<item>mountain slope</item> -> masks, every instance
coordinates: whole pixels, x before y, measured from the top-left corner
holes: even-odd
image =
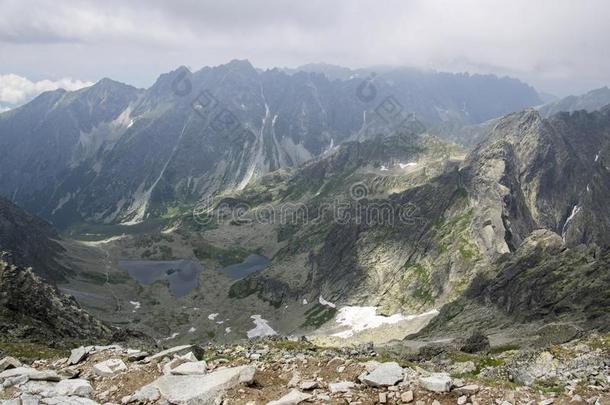
[[[558,234],[545,230],[532,232],[514,254],[499,258],[495,265],[498,269],[496,274],[482,274],[475,278],[462,297],[442,307],[438,316],[415,336],[421,337],[442,336],[464,336],[475,330],[504,333],[514,329],[515,337],[523,338],[527,335],[540,333],[538,329],[549,323],[555,324],[559,331],[566,324],[576,325],[578,329],[596,329],[608,332],[610,305],[610,279],[607,270],[610,265],[610,251],[586,247],[566,248]]]
[[[471,329],[503,330],[522,324],[536,325],[527,333],[536,333],[535,329],[549,322],[577,323],[578,328],[607,330],[610,286],[607,271],[610,249],[609,207],[605,202],[610,192],[610,173],[606,164],[610,150],[610,108],[597,112],[560,113],[544,120],[537,111],[530,110],[507,116],[496,124],[487,140],[472,152],[467,162],[467,181],[478,201],[473,223],[474,234],[481,249],[491,259],[489,268],[477,276],[459,299],[444,306],[439,316],[417,336],[460,335]],[[516,327],[515,334],[525,335],[527,329]]]
[[[73,298],[60,293],[33,273],[31,269],[15,265],[10,255],[1,251],[0,260],[0,330],[2,338],[14,343],[24,340],[41,342],[47,344],[52,343],[65,345],[72,340],[84,340],[92,342],[111,338],[114,332],[110,327],[98,321],[81,308]]]
[[[70,194],[57,195],[70,176],[77,177],[86,175],[75,173],[74,169],[78,167],[81,160],[87,158],[88,154],[97,152],[97,145],[107,140],[95,138],[95,130],[117,118],[137,95],[138,91],[134,88],[105,79],[91,87],[73,92],[61,90],[44,93],[28,104],[0,116],[0,149],[11,152],[5,155],[0,163],[0,193],[33,213],[52,212],[58,204],[66,203]],[[82,187],[74,178],[70,180]],[[70,189],[70,193],[75,193],[77,189]]]
[[[161,235],[138,235],[101,241],[95,244],[96,267],[90,275],[71,276],[65,291],[78,291],[92,310],[108,311],[109,319],[132,319],[160,338],[187,341],[193,337],[222,340],[243,337],[252,327],[252,315],[262,316],[277,333],[336,333],[338,326],[332,318],[344,308],[355,311],[374,306],[380,315],[419,315],[416,322],[405,321],[383,332],[384,337],[400,337],[412,332],[397,328],[421,326],[438,310],[470,298],[469,291],[479,291],[489,305],[474,302],[472,309],[456,320],[456,331],[472,314],[490,314],[494,328],[522,322],[538,323],[555,319],[573,322],[588,328],[599,327],[600,316],[586,316],[607,304],[589,294],[592,290],[605,291],[608,282],[599,272],[605,267],[603,258],[608,247],[607,200],[610,111],[564,113],[545,119],[532,109],[498,119],[483,142],[468,154],[462,148],[425,134],[415,119],[397,135],[345,142],[298,168],[279,169],[254,181],[241,190],[230,190],[177,210],[172,226]],[[117,260],[170,260],[197,257],[205,269],[195,290],[177,300],[163,282],[140,286],[115,264]],[[271,258],[269,265],[238,276],[227,276],[228,265],[242,263],[251,252]],[[222,314],[222,327],[201,310]],[[355,339],[375,339],[374,331],[366,331]],[[565,296],[581,300],[568,306]],[[142,305],[135,311],[130,300]],[[435,329],[437,336],[449,330]]]
[[[214,203],[215,211],[207,214],[220,219],[214,228],[203,235],[211,240],[237,234],[239,239],[246,240],[255,235],[263,235],[264,240],[277,240],[273,260],[267,268],[235,283],[229,292],[230,296],[239,299],[254,295],[278,307],[294,301],[315,301],[320,295],[337,304],[378,305],[389,311],[405,310],[409,313],[431,309],[436,303],[449,301],[471,276],[472,267],[479,260],[472,251],[468,226],[471,211],[458,167],[464,153],[460,148],[427,136],[406,133],[398,136],[344,144],[332,153],[308,164],[285,177],[265,178],[260,184]],[[238,207],[239,215],[231,221],[216,216],[230,207]],[[311,322],[306,315],[293,317],[294,328]]]
[[[610,90],[607,86],[602,88],[593,90],[580,96],[569,96],[559,100],[548,103],[539,108],[540,114],[546,117],[562,112],[571,112],[581,110],[585,110],[589,112],[599,110],[608,105],[610,105]]]
[[[411,134],[347,144],[287,175],[277,175],[214,204],[211,214],[217,221],[203,235],[211,240],[232,237],[236,241],[276,240],[278,245],[271,263],[268,267],[235,283],[229,294],[234,298],[257,296],[278,308],[305,300],[310,302],[320,296],[338,305],[376,305],[385,313],[419,313],[451,303],[471,287],[478,277],[508,279],[535,263],[538,269],[526,275],[512,291],[510,283],[498,281],[493,289],[494,298],[517,296],[524,302],[531,302],[539,317],[551,316],[555,310],[547,309],[530,294],[533,285],[541,284],[555,286],[547,292],[549,305],[563,305],[553,291],[565,291],[564,277],[547,279],[553,271],[567,275],[572,270],[582,278],[575,296],[586,296],[592,281],[601,292],[608,287],[607,280],[578,265],[580,254],[556,261],[546,260],[554,254],[530,255],[545,238],[536,238],[538,230],[543,228],[555,246],[577,252],[581,244],[603,253],[610,247],[607,199],[610,192],[610,174],[605,162],[610,151],[610,111],[563,113],[544,120],[534,109],[502,117],[493,127],[485,140],[463,160],[456,148],[427,136]],[[322,304],[319,310],[302,315],[308,320],[293,328],[318,325],[320,311],[327,311]],[[592,299],[590,303],[566,308],[567,312],[576,314],[605,303]],[[287,206],[298,214],[267,222],[265,218],[283,211]],[[598,273],[603,267],[603,259],[593,270]],[[341,206],[339,211],[330,211],[329,207]],[[514,261],[512,268],[504,263]]]
[[[56,281],[62,280],[72,272],[58,261],[65,249],[57,242],[60,238],[56,231],[46,222],[27,213],[6,199],[0,197],[0,250],[12,252],[12,261],[17,265],[24,267],[33,267],[37,273],[47,280]]]
[[[538,228],[548,229],[560,235],[568,245],[596,243],[601,246],[608,246],[610,242],[610,229],[606,219],[610,214],[609,207],[604,202],[610,192],[610,174],[606,165],[610,148],[610,109],[601,112],[589,113],[584,112],[562,113],[545,120],[534,109],[510,115],[498,121],[491,131],[489,137],[470,154],[467,163],[468,183],[482,208],[475,214],[478,218],[474,225],[479,231],[480,243],[488,252],[503,253],[514,250],[529,233]]]

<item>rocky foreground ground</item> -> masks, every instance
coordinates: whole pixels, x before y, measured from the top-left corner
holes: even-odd
[[[153,354],[116,345],[80,347],[72,350],[67,357],[61,358],[57,355],[23,364],[19,359],[7,355],[0,362],[0,400],[2,404],[263,404],[285,405],[305,403],[358,404],[496,404],[607,404],[610,399],[610,336],[593,335],[567,343],[538,349],[518,350],[510,347],[496,348],[472,347],[456,351],[446,346],[431,346],[417,353],[405,354],[374,348],[370,345],[340,350],[316,347],[308,342],[276,339],[251,341],[244,345],[218,346],[187,345],[175,347]]]

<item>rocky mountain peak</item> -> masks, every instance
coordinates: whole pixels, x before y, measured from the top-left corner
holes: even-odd
[[[227,68],[234,69],[255,70],[254,66],[251,63],[248,59],[234,59],[229,62],[225,64],[219,66],[223,66]]]
[[[126,92],[137,90],[135,87],[118,81],[113,80],[109,78],[102,78],[92,86],[81,89],[80,92],[85,93],[98,94],[102,93],[128,91]]]
[[[191,92],[192,89],[190,79],[192,76],[192,72],[185,66],[181,66],[174,70],[160,75],[152,86],[147,91],[148,94],[156,97],[163,96],[167,96],[172,94],[179,95],[183,93],[187,94]]]

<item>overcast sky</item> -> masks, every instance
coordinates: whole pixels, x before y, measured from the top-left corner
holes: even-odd
[[[249,59],[255,66],[263,68],[278,66],[295,67],[303,63],[324,62],[353,67],[377,65],[399,65],[457,72],[480,72],[517,77],[533,85],[539,90],[562,96],[610,84],[610,0],[388,0],[293,0],[171,0],[106,0],[102,1],[38,0],[0,0],[0,103],[4,93],[15,99],[27,93],[27,98],[39,90],[41,80],[51,80],[50,85],[75,88],[106,76],[141,87],[150,86],[159,74],[185,64],[195,71],[206,65],[217,65],[233,59]]]

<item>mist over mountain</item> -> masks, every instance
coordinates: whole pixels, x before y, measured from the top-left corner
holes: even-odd
[[[569,96],[565,98],[548,103],[540,107],[540,112],[545,116],[549,116],[563,111],[570,112],[581,110],[589,111],[590,112],[602,109],[604,107],[610,105],[610,90],[607,86],[599,89],[592,90],[580,96]]]
[[[287,74],[279,70],[258,71],[248,61],[237,61],[192,73],[184,67],[162,75],[150,89],[139,89],[107,79],[75,92],[57,91],[45,93],[26,105],[4,115],[0,120],[0,146],[13,152],[0,162],[0,192],[8,198],[60,226],[81,222],[118,223],[141,223],[144,218],[161,216],[174,206],[228,190],[239,189],[264,174],[277,169],[297,166],[348,140],[363,139],[390,133],[410,116],[426,125],[445,122],[477,123],[541,102],[535,90],[517,80],[476,75],[460,75],[399,69],[378,73],[359,71],[340,81],[315,71]]]

